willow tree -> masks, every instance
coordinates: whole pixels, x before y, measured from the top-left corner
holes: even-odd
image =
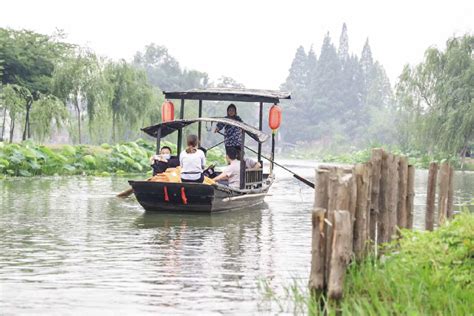
[[[113,141],[117,141],[117,128],[121,125],[126,129],[132,128],[142,121],[143,117],[150,114],[150,109],[159,112],[156,94],[147,79],[145,72],[136,68],[122,60],[116,63],[111,61],[105,68],[105,75],[110,88],[109,104],[112,115],[112,135]]]
[[[95,107],[97,103],[103,94],[101,90],[102,86],[102,75],[99,61],[95,55],[86,51],[79,51],[79,52],[63,60],[56,68],[53,78],[53,89],[54,93],[67,103],[71,103],[76,111],[78,130],[78,141],[82,144],[82,132],[81,127],[83,113],[87,107],[90,122],[93,118]]]
[[[25,105],[24,107],[25,99],[24,95],[26,95],[30,92],[25,88],[17,85],[8,84],[2,87],[2,102],[5,110],[4,115],[2,131],[2,138],[4,137],[4,133],[6,117],[6,113],[8,113],[10,124],[9,139],[10,143],[12,142],[15,128],[16,120],[24,113]]]
[[[428,147],[428,151],[439,151],[449,155],[454,155],[458,154],[464,157],[469,145],[474,139],[474,86],[473,82],[474,74],[474,36],[466,35],[462,37],[455,37],[448,40],[446,49],[442,51],[432,47],[426,51],[424,61],[414,67],[406,66],[401,76],[397,89],[397,97],[402,113],[406,113],[406,119],[411,122],[412,131],[416,138],[411,141],[421,147]]]

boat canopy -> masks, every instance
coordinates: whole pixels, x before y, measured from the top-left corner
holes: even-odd
[[[227,125],[235,126],[243,130],[251,137],[255,140],[261,143],[265,142],[270,136],[257,129],[249,125],[242,122],[231,119],[225,118],[197,118],[193,119],[179,119],[172,121],[165,122],[151,126],[140,129],[147,134],[153,137],[158,137],[157,131],[161,127],[160,137],[164,137],[176,131],[182,130],[185,127],[194,123],[198,122],[202,122],[223,123]]]
[[[254,102],[279,103],[280,99],[291,99],[290,93],[272,90],[245,89],[231,88],[211,88],[209,89],[195,89],[184,91],[177,91],[167,92],[163,91],[165,98],[170,99],[206,100],[221,101],[231,101]]]

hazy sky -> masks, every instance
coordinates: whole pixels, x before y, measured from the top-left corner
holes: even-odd
[[[454,35],[461,35],[474,30],[474,0],[428,1],[405,0],[389,1],[274,1],[219,1],[205,0],[183,1],[179,0],[163,1],[144,0],[122,1],[102,1],[0,0],[0,27],[25,28],[50,35],[57,27],[68,33],[68,41],[88,46],[98,53],[115,59],[122,58],[131,60],[135,52],[152,42],[166,46],[182,67],[208,72],[212,80],[222,75],[231,76],[248,87],[276,89],[285,79],[297,47],[302,44],[307,51],[312,44],[318,56],[324,34],[329,31],[334,42],[338,43],[343,21],[348,25],[350,51],[359,55],[365,40],[368,36],[374,57],[384,65],[393,84],[404,64],[419,62],[428,46],[444,47],[445,40]]]

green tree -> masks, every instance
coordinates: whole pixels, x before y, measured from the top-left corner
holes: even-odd
[[[87,51],[79,50],[77,54],[73,54],[59,63],[54,72],[53,81],[53,90],[55,94],[63,100],[66,104],[70,103],[73,105],[76,112],[78,128],[78,142],[82,144],[82,133],[81,128],[82,114],[86,109],[91,123],[94,117],[95,108],[99,102],[103,102],[103,99],[107,97],[107,93],[101,68],[98,58],[94,54]]]
[[[400,77],[400,81],[397,86],[397,99],[401,114],[406,120],[399,127],[409,129],[413,136],[408,139],[407,144],[428,152],[439,151],[449,155],[459,154],[464,157],[469,145],[474,140],[474,59],[473,55],[474,43],[474,36],[468,34],[462,37],[453,37],[447,41],[446,49],[442,51],[432,47],[426,51],[424,61],[414,67],[406,66]]]
[[[66,51],[70,49],[71,45],[60,42],[58,38],[29,31],[23,30],[19,31],[8,29],[1,29],[0,36],[0,47],[2,47],[3,70],[2,81],[3,84],[15,84],[24,87],[29,93],[21,93],[21,96],[25,98],[25,123],[23,135],[23,140],[31,136],[30,127],[30,112],[34,101],[39,99],[43,95],[47,95],[51,93],[51,80],[55,65],[64,55]]]

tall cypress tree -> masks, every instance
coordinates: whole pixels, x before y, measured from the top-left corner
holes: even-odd
[[[344,22],[339,40],[339,44],[338,53],[339,59],[343,62],[347,61],[349,58],[349,42],[347,28],[346,24]]]

